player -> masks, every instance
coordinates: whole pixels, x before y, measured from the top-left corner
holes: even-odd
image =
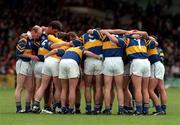
[[[124,108],[123,110],[124,105],[124,101],[123,86],[123,80],[124,66],[122,58],[123,54],[123,48],[125,45],[124,40],[123,42],[122,36],[118,35],[114,35],[104,30],[99,31],[106,36],[103,41],[103,55],[105,58],[104,62],[103,63],[104,84],[104,93],[105,109],[104,113],[107,114],[111,114],[110,104],[111,96],[111,91],[112,83],[113,79],[114,79],[116,87],[118,102],[118,113],[119,115],[124,114]]]
[[[101,99],[102,97],[102,73],[103,63],[102,61],[91,57],[87,57],[84,62],[84,67],[85,81],[85,89],[86,107],[86,114],[91,114],[91,84],[94,77],[95,85],[94,84],[95,88],[94,100],[95,100],[94,104],[94,109],[93,113],[96,114],[98,114],[102,111],[100,111],[102,103]],[[82,40],[84,44],[85,49],[98,55],[102,55],[102,46],[103,44],[102,39],[103,39],[101,34],[96,30],[94,29],[90,29],[92,30],[88,30],[82,37]]]
[[[38,61],[38,57],[34,55],[32,55],[32,42],[37,39],[38,39],[42,31],[41,30],[38,26],[34,26],[31,30],[26,33],[21,35],[16,47],[16,55],[17,59],[16,66],[17,80],[17,84],[15,92],[16,106],[16,112],[18,113],[27,112],[31,112],[31,100],[33,91],[32,74],[32,64],[31,60],[36,61]],[[26,106],[25,111],[22,110],[21,103],[21,93],[23,89],[24,86],[27,91],[26,102]]]
[[[144,40],[147,38],[147,33],[142,31],[133,31],[135,32],[131,35],[133,36],[127,36],[126,43],[126,53],[130,61],[131,61],[130,70],[131,77],[134,88],[135,93],[136,109],[135,114],[138,115],[144,114],[144,115],[148,114],[149,102],[149,97],[148,88],[150,73],[150,63],[148,59],[147,52],[147,48],[152,48],[155,46],[154,42]]]
[[[62,105],[62,111],[63,113],[67,112],[66,103],[67,102],[66,95],[68,88],[68,84],[69,86],[69,94],[68,100],[69,104],[68,113],[74,113],[74,109],[76,96],[76,88],[78,83],[79,75],[80,75],[79,66],[81,62],[83,55],[84,54],[98,59],[102,59],[101,58],[100,56],[93,53],[89,51],[84,50],[84,47],[80,46],[82,47],[74,47],[67,49],[60,62],[59,73],[59,78],[61,79],[62,87],[61,101]]]
[[[45,59],[45,60],[42,71],[42,83],[40,87],[36,93],[35,96],[35,102],[33,107],[33,111],[36,113],[37,112],[41,112],[39,103],[48,85],[51,78],[52,77],[55,88],[55,92],[54,97],[56,102],[55,103],[55,107],[58,109],[56,110],[60,109],[61,106],[60,101],[60,85],[58,79],[58,67],[60,59],[61,58],[56,55],[53,55],[49,57]],[[61,31],[62,29],[62,24],[58,21],[52,21],[48,26],[47,32],[48,36],[48,40],[43,41],[43,43],[42,44],[46,51],[48,51],[48,52],[53,49],[51,46],[52,43],[58,43],[67,44],[60,39],[59,39],[54,36],[56,32]]]
[[[158,52],[158,50],[155,46],[155,48],[149,49],[148,52],[149,60],[151,63],[151,76],[149,86],[149,93],[152,100],[155,105],[156,112],[153,113],[153,115],[159,115],[166,114],[166,107],[167,97],[164,85],[164,80],[163,82],[165,71],[165,69],[163,64],[160,60],[160,56]],[[161,102],[161,106],[159,103],[157,94],[155,93],[155,89],[158,88],[160,94]],[[154,37],[150,36],[149,38],[154,41],[156,41],[156,39]],[[157,41],[156,44],[157,45],[158,45]]]

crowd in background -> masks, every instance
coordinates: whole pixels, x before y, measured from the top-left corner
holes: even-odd
[[[54,0],[50,1],[46,0],[43,1],[39,0],[18,0],[20,1],[12,0],[14,1],[9,0],[4,3],[2,1],[0,4],[0,11],[2,12],[0,15],[0,74],[11,74],[15,73],[15,66],[16,62],[15,53],[15,49],[18,38],[20,34],[27,31],[31,27],[35,25],[35,24],[48,26],[47,25],[50,21],[56,19],[60,20],[63,24],[65,31],[74,31],[81,35],[89,29],[92,28],[113,28],[134,29],[145,30],[151,35],[157,35],[160,47],[164,50],[165,58],[166,74],[175,76],[176,77],[180,77],[180,14],[173,15],[168,13],[168,9],[171,5],[171,3],[165,3],[161,4],[150,2],[148,3],[146,8],[141,7],[136,3],[132,3],[121,1],[116,2],[112,0],[108,2],[92,0],[65,0],[67,1],[59,0]],[[62,9],[69,6],[81,6],[95,9],[106,13],[105,19],[99,19],[95,16],[87,14],[83,14],[75,13],[67,9]]]

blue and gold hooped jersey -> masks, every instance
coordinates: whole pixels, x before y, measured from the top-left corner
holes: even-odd
[[[130,61],[134,59],[143,59],[148,58],[147,51],[148,48],[153,48],[155,47],[155,43],[153,41],[142,39],[144,38],[136,39],[130,36],[126,36],[125,42],[126,44],[126,53],[128,57],[128,58]]]
[[[63,59],[72,59],[76,61],[78,65],[81,63],[83,55],[84,47],[72,47],[68,49],[67,49],[65,53],[62,58]]]
[[[50,45],[51,44],[53,43],[47,39],[46,39],[42,41],[41,40],[40,46],[38,50],[38,53],[39,61],[44,62],[44,55],[48,54],[51,50]]]
[[[154,62],[160,61],[160,56],[159,56],[157,48],[156,47],[152,49],[148,49],[148,58],[151,64],[156,63]]]
[[[44,39],[42,39],[41,44],[41,46],[38,51],[38,56],[40,60],[40,61],[44,61],[44,55],[48,54],[51,50],[52,50],[50,46],[54,43],[63,42],[61,41],[63,40],[59,39],[53,35],[47,35],[49,36],[45,35],[47,36],[44,35]],[[53,57],[59,59],[61,58],[55,54],[50,57]]]
[[[16,58],[18,59],[22,59],[22,60],[27,62],[31,61],[31,59],[26,57],[22,57],[19,55],[24,54],[32,54],[32,41],[28,38],[21,38],[18,42],[16,48]]]
[[[117,44],[113,42],[106,36],[103,41],[103,56],[106,57],[122,57],[123,55],[123,48],[125,45],[125,43],[123,39],[123,36],[119,35],[114,35],[118,40],[119,43]]]
[[[84,48],[87,50],[92,52],[98,55],[102,54],[102,46],[103,44],[102,39],[103,39],[102,35],[99,33],[100,32],[94,29],[92,34],[85,33],[81,38],[81,40],[82,40],[84,44]]]
[[[82,46],[84,44],[80,41],[82,40],[76,39],[71,41],[73,42],[72,43],[74,47]]]

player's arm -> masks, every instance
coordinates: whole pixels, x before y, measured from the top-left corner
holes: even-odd
[[[158,46],[159,44],[155,38],[151,36],[147,37],[149,38],[149,40],[153,41],[155,44],[155,46]]]
[[[125,33],[129,32],[129,30],[119,29],[104,29],[104,31],[106,31],[110,33],[117,34],[127,34]]]
[[[48,35],[48,40],[52,41],[54,43],[59,43],[64,41],[60,39],[59,39],[53,35]]]
[[[133,30],[129,32],[132,32],[132,34],[138,34],[142,36],[142,37],[146,39],[147,37],[148,39],[148,33],[145,31]]]
[[[85,51],[83,53],[88,56],[99,60],[103,60],[103,57],[99,55],[93,53],[87,50],[83,50]]]
[[[56,49],[51,50],[48,54],[47,54],[43,57],[46,58],[57,53],[59,51]]]
[[[51,49],[60,48],[58,47],[67,46],[71,46],[71,43],[65,42],[63,41],[59,43],[52,43],[50,46]]]
[[[101,30],[100,32],[105,35],[113,42],[116,44],[118,44],[118,40],[115,36],[111,34],[107,31],[105,30]]]
[[[23,57],[32,59],[34,61],[38,61],[39,59],[37,56],[27,53],[24,52],[27,42],[28,41],[24,39],[20,39],[22,40],[19,40],[17,45],[16,48],[16,53],[19,57]]]

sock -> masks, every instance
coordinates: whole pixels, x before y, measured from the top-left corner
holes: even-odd
[[[161,108],[163,112],[166,112],[166,105],[161,105]]]
[[[56,102],[55,105],[55,107],[61,108],[61,103],[60,102]]]
[[[38,101],[34,101],[34,104],[32,105],[39,107],[40,107],[40,102]]]
[[[124,109],[127,110],[128,110],[128,106],[124,106]]]
[[[161,107],[162,106],[158,105],[156,107],[155,105],[156,111],[157,112],[161,112]]]
[[[148,113],[149,109],[148,111],[149,107],[149,103],[144,103],[143,106],[143,113]]]
[[[68,109],[65,107],[61,107],[62,112],[65,113],[66,113]]]
[[[136,112],[141,113],[142,113],[142,103],[138,102],[136,102]]]
[[[128,106],[128,110],[133,110],[133,107],[132,106]]]
[[[16,102],[16,112],[20,111],[21,109],[22,111],[21,103],[22,102]]]
[[[75,104],[75,109],[78,110],[80,110],[80,104],[78,103]]]
[[[25,111],[30,111],[31,109],[31,102],[26,102]]]
[[[100,111],[102,111],[103,104],[100,104]]]
[[[86,111],[90,112],[91,110],[91,102],[86,102]]]
[[[110,104],[110,110],[112,110],[112,104]]]
[[[124,112],[124,110],[123,106],[118,106],[118,112]]]
[[[73,113],[74,109],[73,107],[69,107],[68,111],[69,113]]]
[[[100,111],[100,104],[95,104],[94,109],[94,111]]]

